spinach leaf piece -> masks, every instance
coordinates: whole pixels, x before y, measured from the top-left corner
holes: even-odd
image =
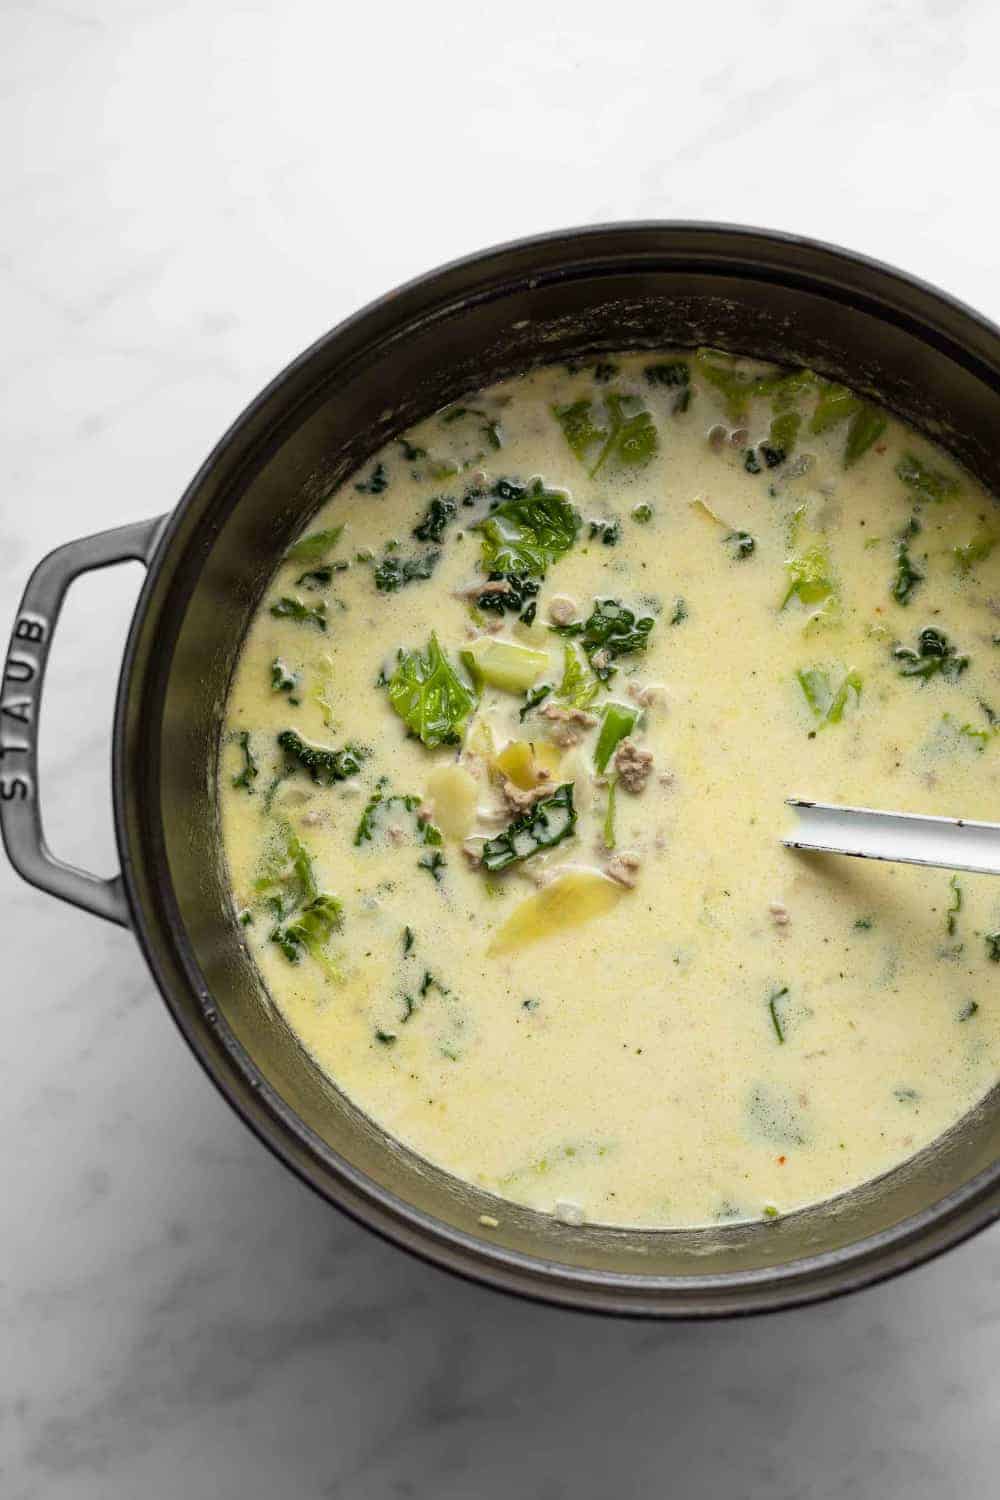
[[[482,862],[485,869],[492,873],[502,870],[543,850],[553,847],[572,834],[577,820],[573,802],[573,783],[563,783],[551,796],[537,803],[499,835],[483,844]]]
[[[399,650],[397,669],[387,684],[390,703],[409,730],[430,748],[459,742],[467,720],[476,705],[476,697],[458,675],[441,649],[436,636],[433,632],[425,652]]]

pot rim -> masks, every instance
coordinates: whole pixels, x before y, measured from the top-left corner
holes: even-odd
[[[651,241],[635,247],[635,256],[664,254],[653,238],[669,233],[691,239],[691,256],[707,255],[712,236],[746,257],[751,240],[781,250],[819,255],[859,276],[875,275],[910,298],[916,293],[996,343],[1000,360],[1000,328],[981,313],[934,285],[879,260],[815,238],[753,226],[705,220],[628,220],[557,230],[511,240],[456,258],[397,286],[340,321],[286,365],[237,416],[206,457],[164,523],[133,616],[123,657],[114,713],[112,781],[115,830],[132,929],[167,1008],[196,1058],[223,1096],[262,1143],[316,1193],[385,1240],[467,1280],[552,1306],[610,1314],[685,1320],[755,1314],[814,1303],[869,1286],[936,1257],[1000,1218],[1000,1161],[993,1164],[927,1208],[878,1233],[833,1250],[752,1271],[669,1276],[586,1270],[546,1261],[443,1223],[378,1185],[322,1141],[280,1097],[233,1035],[217,1036],[212,1048],[173,993],[174,978],[161,960],[137,884],[126,819],[128,771],[125,752],[127,704],[138,689],[136,659],[144,619],[164,561],[203,485],[284,387],[334,341],[340,341],[401,300],[431,292],[437,284],[509,256],[528,257],[563,245],[567,272],[607,235]],[[179,955],[187,979],[202,1000],[210,1003],[184,954]],[[319,1157],[324,1173],[309,1172],[308,1159]],[[869,299],[857,291],[855,305]]]

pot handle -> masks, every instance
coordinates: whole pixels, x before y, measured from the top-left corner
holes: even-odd
[[[26,881],[51,894],[123,926],[129,926],[129,911],[120,874],[106,880],[55,858],[44,838],[38,795],[37,743],[40,700],[50,647],[64,598],[71,583],[80,575],[120,562],[138,560],[148,566],[166,518],[162,516],[69,542],[47,555],[30,576],[15,620],[0,690],[0,833],[12,864]]]

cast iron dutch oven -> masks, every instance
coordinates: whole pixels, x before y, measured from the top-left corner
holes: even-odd
[[[769,1223],[659,1233],[572,1225],[498,1201],[422,1161],[382,1132],[322,1077],[269,1005],[228,912],[213,791],[222,707],[243,634],[286,544],[338,483],[390,437],[467,391],[536,364],[618,349],[710,345],[810,368],[864,390],[949,447],[995,493],[1000,492],[1000,330],[940,292],[883,265],[814,241],[738,227],[653,222],[574,230],[514,243],[449,265],[382,298],[319,340],[264,391],[220,441],[172,514],[66,544],[41,562],[27,587],[7,659],[0,736],[0,816],[9,857],[28,882],[135,931],[166,1004],[210,1077],[260,1138],[313,1188],[372,1229],[434,1263],[495,1286],[554,1303],[622,1314],[704,1317],[781,1308],[857,1288],[935,1255],[995,1219],[1000,1211],[1000,1116],[996,1092],[930,1149],[876,1181],[820,1207]],[[113,788],[121,875],[107,882],[55,860],[42,838],[36,770],[37,705],[64,591],[77,575],[127,559],[140,559],[148,569],[124,655],[114,725]],[[480,1214],[496,1215],[500,1228],[483,1229]]]

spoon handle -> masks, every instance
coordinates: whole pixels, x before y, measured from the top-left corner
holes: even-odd
[[[787,802],[798,815],[798,826],[793,836],[781,840],[788,848],[931,866],[979,873],[1000,874],[1000,825],[969,820],[882,811],[789,798]]]

